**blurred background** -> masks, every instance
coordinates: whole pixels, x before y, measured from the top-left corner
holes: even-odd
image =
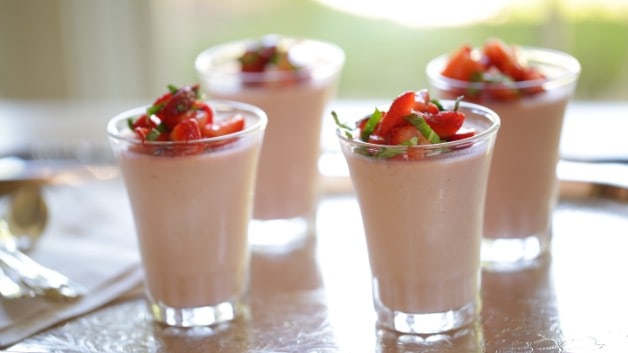
[[[500,37],[510,43],[553,48],[571,53],[581,61],[583,69],[576,96],[577,100],[628,100],[628,0],[485,0],[478,2],[463,0],[418,1],[412,0],[114,0],[0,0],[0,99],[53,100],[150,100],[163,92],[167,84],[185,84],[197,81],[193,65],[195,56],[205,48],[225,41],[274,33],[317,38],[334,42],[344,48],[347,59],[339,90],[339,98],[355,99],[391,97],[406,89],[419,89],[427,86],[424,68],[430,58],[453,50],[463,43],[479,45],[488,37]]]

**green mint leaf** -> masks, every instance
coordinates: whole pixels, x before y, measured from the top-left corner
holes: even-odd
[[[484,78],[484,74],[480,71],[476,71],[472,73],[470,80],[472,82],[482,82],[487,80]]]
[[[179,90],[179,88],[172,84],[168,84],[170,85],[167,85],[168,91],[169,89],[170,93],[174,94],[175,93]]]
[[[131,130],[134,130],[134,126],[133,128],[134,123],[133,118],[128,118],[127,121],[128,128]]]
[[[406,146],[417,146],[418,144],[418,139],[416,136],[411,138],[410,139],[405,141],[401,143],[401,145]]]
[[[377,158],[384,159],[388,159],[398,155],[402,153],[403,151],[402,149],[396,148],[388,148],[382,147],[374,156]]]
[[[371,115],[364,126],[364,128],[361,133],[360,138],[363,141],[368,142],[370,138],[378,124],[381,120],[383,116],[382,112],[380,111],[376,108],[374,112]]]
[[[439,100],[435,99],[431,99],[430,102],[437,106],[439,110],[440,111],[441,111],[445,110],[443,106],[442,105]]]
[[[424,117],[416,113],[413,113],[403,118],[415,127],[429,142],[433,144],[440,143],[441,141],[440,137],[435,133],[426,121]]]
[[[454,106],[453,111],[457,111],[459,107],[460,103],[462,100],[464,96],[458,96],[456,99]]]
[[[154,128],[147,134],[146,139],[146,140],[150,141],[154,141],[158,138],[160,134],[158,130],[155,128]]]
[[[167,127],[164,123],[160,123],[159,125],[154,128],[147,134],[146,139],[149,141],[154,141],[163,133],[167,131]]]
[[[333,118],[335,122],[338,127],[344,130],[352,130],[352,128],[345,124],[341,122],[340,121],[336,112],[334,111],[331,112]]]
[[[160,123],[155,129],[156,129],[161,133],[163,133],[167,132],[167,128],[168,129],[166,125],[164,124],[166,123],[161,122]]]
[[[345,136],[349,139],[353,139],[353,136],[350,131],[352,130],[350,127],[345,124],[341,123],[339,119],[336,112],[334,111],[331,112],[331,113],[337,127],[343,130],[345,130]]]
[[[164,106],[164,105],[162,102],[161,104],[153,105],[147,108],[146,114],[149,116],[157,114]]]
[[[402,151],[404,150],[397,148],[388,148],[384,147],[379,151],[375,154],[375,157],[385,159],[391,158],[404,152]],[[402,146],[406,146],[410,147],[419,145],[418,144],[418,138],[415,136],[399,144]]]

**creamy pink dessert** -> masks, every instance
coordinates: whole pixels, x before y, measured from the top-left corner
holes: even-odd
[[[145,280],[152,300],[173,307],[192,307],[212,305],[238,299],[246,290],[249,258],[247,246],[247,232],[254,189],[253,184],[259,144],[249,144],[207,154],[179,157],[165,157],[140,154],[127,151],[120,154],[119,162],[131,203],[145,271]]]
[[[367,241],[376,297],[384,306],[399,311],[411,313],[435,313],[460,308],[474,301],[478,291],[479,248],[482,231],[482,206],[490,159],[485,145],[467,149],[456,156],[415,161],[392,161],[372,159],[350,151],[345,154],[362,215]]]
[[[363,132],[368,123],[359,122],[360,130],[348,136],[339,128],[338,133],[360,207],[367,243],[373,282],[373,297],[379,321],[385,326],[398,331],[414,333],[434,333],[454,329],[471,321],[477,313],[480,278],[480,248],[486,186],[491,159],[494,138],[499,126],[499,117],[483,107],[461,102],[457,112],[463,114],[464,126],[457,125],[452,129],[441,129],[444,119],[430,119],[429,114],[418,113],[431,128],[426,131],[422,122],[415,124],[421,134],[417,142],[413,128],[403,123],[404,119],[410,121],[406,108],[400,108],[396,103],[405,100],[408,108],[413,94],[404,94],[399,97],[384,114],[371,136],[365,139]],[[385,126],[393,114],[400,118],[387,130]],[[451,102],[443,102],[443,107],[452,107]],[[404,136],[399,143],[394,142],[400,134]],[[439,136],[433,139],[429,136],[434,133]],[[418,105],[428,104],[429,98]],[[414,114],[415,104],[410,114]]]
[[[559,145],[564,113],[572,92],[569,90],[553,91],[527,99],[506,103],[496,102],[486,103],[490,108],[497,112],[503,122],[496,144],[487,192],[484,232],[486,238],[517,238],[523,235],[535,235],[539,237],[541,247],[545,249],[549,244],[549,234],[551,226],[551,214],[557,198],[557,188],[556,167],[558,160]],[[535,136],[532,141],[529,136]]]
[[[156,320],[173,326],[188,326],[207,325],[229,320],[238,315],[245,303],[249,281],[248,223],[251,217],[255,175],[266,120],[263,112],[253,106],[230,102],[211,101],[213,126],[211,130],[215,133],[235,116],[244,118],[243,129],[212,138],[191,139],[183,141],[154,141],[138,139],[138,122],[133,133],[128,127],[127,118],[140,116],[147,108],[141,108],[120,114],[110,122],[108,129],[112,146],[122,173],[133,213],[145,276],[146,292],[152,313]],[[188,136],[186,131],[178,136]],[[178,134],[171,131],[170,136]]]
[[[245,102],[261,107],[269,118],[257,176],[253,217],[255,221],[294,220],[308,225],[312,220],[318,193],[318,163],[322,118],[329,101],[334,97],[339,74],[344,62],[344,55],[341,49],[331,44],[317,41],[273,36],[264,38],[262,42],[254,40],[231,43],[209,49],[197,56],[196,67],[204,89],[211,97]],[[266,234],[259,234],[263,237],[284,237],[278,229],[270,230],[266,227]],[[271,50],[274,56],[258,64],[259,56]],[[257,222],[253,222],[252,232],[256,232]],[[302,236],[310,230],[304,229]]]
[[[311,214],[316,203],[318,180],[318,160],[322,119],[327,105],[334,93],[334,86],[331,81],[323,85],[299,84],[292,87],[244,88],[238,92],[229,93],[216,91],[209,92],[215,98],[242,101],[258,106],[266,112],[269,118],[269,123],[265,136],[257,178],[254,205],[254,218],[262,220],[301,217]]]
[[[566,54],[546,49],[511,47],[498,40],[488,40],[480,50],[465,45],[450,55],[437,58],[428,64],[428,75],[436,95],[443,98],[450,98],[462,95],[467,99],[489,107],[501,117],[502,125],[496,143],[487,194],[484,228],[483,260],[488,268],[514,269],[528,266],[549,250],[551,235],[551,215],[558,198],[557,189],[556,167],[559,157],[559,146],[564,114],[575,89],[580,67],[577,61]]]

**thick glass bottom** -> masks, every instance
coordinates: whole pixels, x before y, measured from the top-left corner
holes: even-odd
[[[447,332],[459,329],[470,324],[476,320],[479,312],[479,304],[474,301],[460,308],[450,310],[442,312],[428,313],[408,313],[394,310],[386,307],[380,302],[376,300],[375,307],[377,314],[378,325],[384,328],[398,332],[408,334],[431,335]]]
[[[279,251],[292,249],[302,245],[313,232],[313,222],[307,217],[298,217],[283,219],[264,219],[266,220],[255,219],[251,220],[249,228],[249,242],[253,250],[262,251]]]
[[[483,269],[494,271],[514,271],[529,268],[536,266],[542,257],[549,249],[550,237],[549,233],[545,234],[535,234],[519,238],[482,238],[481,259]]]
[[[180,308],[170,307],[162,303],[149,301],[149,309],[155,321],[168,326],[181,327],[192,327],[209,326],[227,322],[233,320],[245,311],[245,305],[241,302],[236,300],[223,302],[216,305],[195,307],[190,307]]]

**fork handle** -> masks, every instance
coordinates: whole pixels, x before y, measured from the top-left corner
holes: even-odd
[[[9,250],[0,246],[0,261],[4,263],[9,270],[26,285],[34,290],[41,292],[46,292],[51,290],[58,291],[62,289],[66,292],[73,292],[72,297],[80,296],[83,292],[82,287],[77,284],[73,283],[65,276],[53,270],[43,266],[18,250]],[[68,291],[67,288],[72,288],[74,291]]]

